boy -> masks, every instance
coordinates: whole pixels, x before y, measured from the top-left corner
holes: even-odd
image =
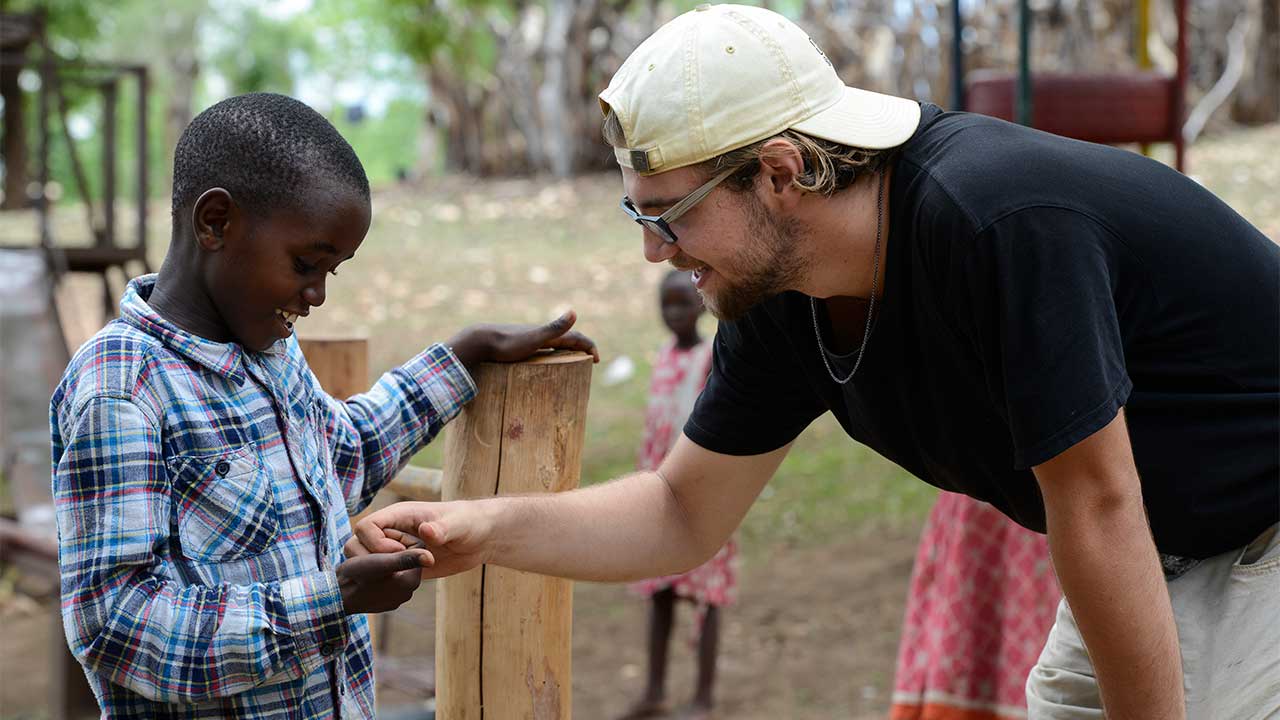
[[[325,302],[325,278],[355,254],[370,225],[369,184],[355,152],[325,119],[297,100],[274,94],[252,94],[222,101],[197,116],[175,148],[172,242],[159,274],[134,279],[122,299],[120,315],[76,353],[52,399],[51,416],[64,623],[69,646],[84,667],[106,717],[259,718],[375,717],[369,629],[361,613],[391,610],[410,598],[430,557],[421,550],[341,560],[341,547],[351,533],[347,513],[357,511],[472,398],[475,388],[466,369],[481,361],[522,359],[543,346],[595,351],[589,339],[570,331],[571,313],[543,327],[476,326],[385,374],[370,391],[344,402],[325,395],[307,366],[292,331],[293,320]]]

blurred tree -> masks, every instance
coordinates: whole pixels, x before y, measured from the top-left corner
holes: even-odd
[[[1280,0],[1250,0],[1247,9],[1249,25],[1246,42],[1249,57],[1240,86],[1235,95],[1231,110],[1231,118],[1238,122],[1255,124],[1280,121]]]
[[[168,0],[160,6],[146,0],[117,0],[109,15],[104,14],[100,33],[90,48],[103,59],[147,64],[149,68],[153,108],[163,113],[163,122],[158,132],[153,132],[151,145],[156,171],[151,176],[160,182],[153,185],[154,194],[167,195],[171,176],[172,149],[181,133],[192,119],[196,93],[202,68],[201,57],[205,50],[201,35],[210,15],[209,0]]]
[[[0,7],[15,13],[42,9],[47,13],[49,46],[60,59],[144,64],[149,67],[151,106],[162,122],[153,122],[150,142],[153,178],[162,178],[160,190],[168,181],[173,141],[191,119],[201,48],[198,32],[200,20],[208,14],[208,0],[167,0],[162,6],[148,0],[117,0],[111,3],[92,3],[81,0],[0,0]],[[64,84],[70,110],[87,118],[97,117],[97,110],[86,105],[96,95],[75,83]],[[122,101],[120,121],[124,151],[133,146],[133,134],[127,131],[136,116],[133,103]],[[58,132],[54,133],[53,161],[55,168],[65,168],[67,151]],[[84,156],[91,161],[100,151],[101,138],[95,134],[85,140]],[[28,130],[13,135],[25,137],[27,147],[34,141]],[[133,167],[124,162],[125,181]],[[26,99],[19,94],[15,107]],[[5,97],[7,108],[11,98]]]
[[[280,20],[269,17],[252,5],[239,8],[234,20],[227,18],[229,27],[233,21],[234,35],[229,42],[211,52],[209,64],[218,71],[227,82],[229,94],[269,91],[292,94],[296,85],[295,71],[305,58],[315,53],[316,49],[305,23],[292,20]]]
[[[388,30],[393,43],[417,62],[430,92],[424,134],[441,133],[446,169],[483,175],[549,173],[560,177],[607,166],[609,155],[594,131],[600,116],[595,97],[625,56],[655,27],[658,0],[355,0],[356,13]],[[351,17],[353,2],[319,0],[316,8],[339,7]],[[682,1],[671,6],[680,10],[695,3]]]

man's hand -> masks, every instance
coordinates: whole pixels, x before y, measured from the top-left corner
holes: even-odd
[[[595,362],[599,362],[599,353],[593,341],[580,333],[571,330],[576,320],[576,314],[571,310],[556,319],[540,326],[521,325],[481,324],[468,327],[458,333],[447,344],[462,364],[471,372],[481,362],[514,362],[526,359],[541,349],[549,348],[581,351],[592,355]]]
[[[351,555],[405,552],[405,547],[424,547],[430,559],[421,572],[422,576],[432,578],[445,577],[468,570],[487,561],[487,542],[492,534],[492,524],[484,511],[488,501],[456,501],[452,502],[400,502],[367,515],[356,524],[355,536],[347,545],[346,552]]]
[[[388,554],[367,554],[356,557],[350,557],[338,566],[336,572],[343,601],[344,610],[347,614],[376,613],[395,609],[410,599],[421,582],[421,569],[431,565],[431,555],[423,550],[404,550],[401,544],[401,551]]]

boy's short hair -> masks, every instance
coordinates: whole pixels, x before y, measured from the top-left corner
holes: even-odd
[[[252,93],[224,99],[198,114],[182,134],[175,148],[172,208],[174,214],[194,204],[201,194],[214,186],[226,189],[238,204],[260,217],[282,208],[298,206],[302,189],[320,179],[335,182],[369,198],[369,185],[363,166],[349,144],[326,118],[295,98],[273,93]]]

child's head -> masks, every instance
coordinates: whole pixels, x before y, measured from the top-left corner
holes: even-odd
[[[252,350],[262,350],[290,333],[294,318],[325,302],[325,276],[354,254],[367,232],[370,219],[369,185],[363,168],[353,149],[326,119],[301,102],[280,94],[257,93],[224,99],[198,115],[184,131],[175,149],[173,192],[173,238],[162,274],[172,270],[184,276],[184,310],[214,317],[224,340],[238,342]]]
[[[697,339],[697,321],[705,309],[702,300],[693,283],[688,271],[671,270],[664,278],[660,286],[659,299],[664,323],[679,340],[688,341]]]

